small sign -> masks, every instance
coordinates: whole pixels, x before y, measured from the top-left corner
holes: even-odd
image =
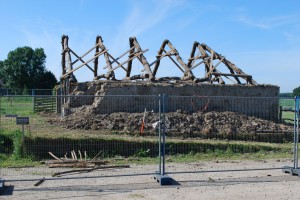
[[[15,114],[8,114],[6,115],[5,116],[5,117],[9,117],[14,118],[18,116]]]
[[[16,117],[16,124],[18,125],[29,124],[29,117]]]

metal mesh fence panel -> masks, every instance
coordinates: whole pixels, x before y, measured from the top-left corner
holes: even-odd
[[[28,95],[32,96],[39,95],[54,95],[54,91],[51,89],[31,89],[19,90],[21,89],[17,90],[14,90],[6,88],[0,88],[0,94],[1,96],[10,95]]]
[[[158,96],[6,96],[1,98],[1,135],[0,154],[4,156],[1,165],[1,176],[7,179],[27,179],[56,176],[61,172],[79,170],[74,172],[61,175],[66,177],[75,176],[100,176],[145,173],[156,173],[158,166],[158,130],[151,125],[159,120],[158,108],[159,100]],[[16,125],[16,117],[29,117],[29,124],[21,125]],[[50,99],[56,109],[41,109],[43,105],[47,105]],[[35,109],[35,104],[39,104],[39,110]],[[81,173],[81,169],[91,169],[85,171]],[[24,126],[24,137],[22,131],[22,126]]]
[[[292,158],[294,103],[293,99],[241,97],[175,96],[165,96],[164,100],[158,96],[139,96],[131,95],[113,96],[109,95],[99,96],[82,96],[78,95],[66,96],[48,96],[37,95],[33,96],[0,96],[1,115],[0,124],[1,130],[0,139],[1,177],[8,179],[27,179],[56,176],[61,172],[72,172],[59,175],[66,178],[77,176],[89,177],[114,175],[155,173],[158,169],[159,159],[159,146],[158,141],[159,123],[162,122],[166,137],[165,149],[166,172],[174,172],[178,170],[170,163],[175,162],[184,162],[186,167],[180,167],[188,171],[198,170],[195,168],[189,168],[189,163],[198,162],[202,159],[216,160],[235,156],[240,159],[264,155],[274,158],[279,154],[286,158]],[[16,117],[29,117],[29,124],[16,124]],[[159,116],[160,102],[164,106],[161,122]],[[91,171],[86,169],[98,169]]]
[[[213,160],[224,159],[228,156],[233,157],[232,155],[239,159],[248,158],[250,153],[252,157],[258,157],[262,156],[275,159],[278,154],[284,155],[292,161],[292,144],[294,136],[294,112],[286,111],[280,108],[284,104],[294,105],[293,99],[288,99],[252,97],[208,97],[192,96],[188,97],[176,96],[168,96],[165,101],[165,113],[164,113],[166,136],[166,163],[168,163],[166,167],[167,173],[177,171],[168,160],[173,161],[175,157],[180,161],[188,162],[196,158]],[[187,164],[187,170],[189,169]]]

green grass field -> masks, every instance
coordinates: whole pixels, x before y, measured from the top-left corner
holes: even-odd
[[[34,115],[33,108],[33,98],[31,97],[1,97],[0,99],[2,100],[0,101],[1,107],[1,116],[5,116],[7,114],[16,114],[20,116],[29,116]]]
[[[287,108],[294,108],[294,99],[280,99],[279,104],[281,106]]]
[[[294,99],[280,99],[279,104],[282,108],[283,109],[289,109],[293,110],[295,109],[294,106],[295,108],[295,103]],[[289,123],[293,123],[294,119],[294,112],[287,111],[283,111],[282,114],[282,118],[285,122]]]

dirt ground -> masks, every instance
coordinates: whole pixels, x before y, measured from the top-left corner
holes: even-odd
[[[227,171],[230,170],[268,168],[279,168],[285,166],[292,166],[291,160],[268,160],[266,161],[202,161],[197,163],[181,164],[172,163],[167,165],[167,169],[171,172],[170,176],[175,180],[174,185],[168,186],[161,186],[155,180],[153,175],[86,178],[82,179],[72,179],[72,177],[87,176],[86,174],[76,174],[64,176],[70,179],[56,180],[47,180],[37,187],[33,185],[38,181],[14,182],[5,182],[5,187],[0,199],[31,199],[96,199],[108,199],[112,200],[117,199],[177,199],[181,200],[186,199],[214,199],[231,200],[238,199],[273,200],[300,199],[300,178],[283,173],[280,169],[272,170]],[[118,174],[150,173],[158,166],[150,165],[136,166],[134,165],[127,169],[117,169],[88,173],[88,176],[108,176]],[[194,173],[175,173],[182,171],[201,171],[214,170],[219,172]],[[31,177],[36,178],[36,174]],[[18,177],[23,177],[19,174]],[[11,171],[12,174],[16,172]]]

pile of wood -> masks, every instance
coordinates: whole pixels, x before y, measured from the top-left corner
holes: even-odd
[[[63,158],[59,158],[52,153],[50,152],[48,152],[51,157],[55,159],[53,160],[48,160],[44,162],[49,168],[61,168],[65,167],[70,168],[68,167],[77,168],[89,168],[96,167],[100,165],[104,165],[108,163],[108,161],[103,160],[99,159],[99,154],[100,156],[101,152],[96,155],[93,159],[89,160],[87,158],[86,150],[84,153],[84,159],[80,150],[78,151],[79,157],[79,159],[74,150],[72,151],[71,152],[71,158],[68,158],[67,156],[67,152]]]
[[[82,168],[80,169],[72,170],[54,173],[52,176],[60,176],[64,174],[85,173],[100,169],[119,168],[128,168],[131,166],[127,165],[105,165],[109,163],[107,160],[101,160],[99,156],[102,153],[100,152],[92,159],[87,159],[87,155],[85,151],[84,153],[84,157],[83,159],[82,153],[78,150],[79,157],[79,159],[74,150],[72,151],[71,152],[71,158],[68,158],[66,153],[63,158],[59,158],[52,153],[48,152],[51,157],[55,159],[53,160],[48,160],[44,162],[43,163],[47,165],[50,168]]]

